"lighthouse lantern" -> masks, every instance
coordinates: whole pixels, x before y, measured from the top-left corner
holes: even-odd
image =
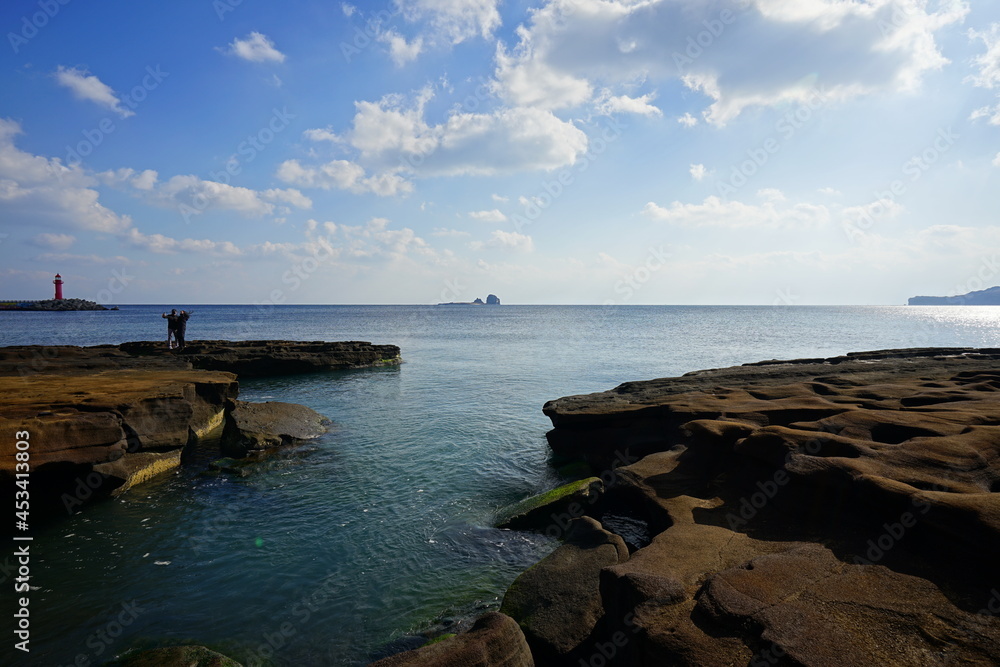
[[[55,286],[55,291],[54,300],[63,300],[63,291],[62,289],[63,281],[60,274],[57,273],[53,282]]]

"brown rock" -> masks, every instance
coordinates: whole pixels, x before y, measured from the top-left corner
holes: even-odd
[[[564,543],[550,555],[518,577],[505,594],[501,610],[519,622],[538,663],[551,665],[556,661],[570,659],[578,650],[588,651],[586,643],[604,614],[598,583],[602,568],[628,560],[628,550],[621,538],[603,529],[597,520],[585,516],[573,521]]]
[[[953,661],[957,664],[996,664],[1000,656],[1000,626],[983,623],[974,615],[956,608],[931,582],[877,566],[844,564],[823,546],[811,545],[753,559],[746,564],[711,576],[698,598],[698,608],[735,634],[746,636],[747,644],[764,644],[764,649],[802,665],[829,666],[872,664],[923,666]]]
[[[624,562],[604,568],[599,577],[602,622],[592,639],[618,637],[617,658],[628,665],[865,664],[1000,664],[1000,612],[1000,593],[996,592],[996,565],[1000,548],[1000,350],[949,349],[858,353],[832,359],[770,362],[625,385],[604,393],[560,399],[544,406],[555,427],[548,437],[553,449],[600,466],[625,449],[640,461],[618,469],[602,500],[603,511],[647,517],[654,538]]]
[[[242,377],[276,376],[347,369],[397,365],[401,363],[400,350],[396,345],[374,345],[368,342],[351,341],[347,342],[261,340],[247,341],[209,341],[197,340],[188,342],[184,350],[173,350],[173,355],[197,369],[218,370],[236,373]],[[142,356],[162,355],[165,351],[165,343],[143,341],[123,344],[118,348],[131,355]]]
[[[310,408],[301,405],[281,402],[252,403],[236,400],[235,405],[228,415],[224,449],[233,456],[244,456],[248,453],[289,444],[318,437],[327,431],[330,421]]]
[[[470,631],[432,644],[371,663],[372,667],[532,667],[535,663],[524,636],[516,622],[505,614],[490,612],[478,619]]]

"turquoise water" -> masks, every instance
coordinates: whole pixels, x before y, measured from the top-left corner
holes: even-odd
[[[555,546],[541,536],[491,529],[495,509],[554,484],[544,437],[549,425],[539,409],[547,399],[611,388],[619,383],[765,359],[836,355],[856,350],[926,346],[1000,346],[1000,308],[906,307],[440,307],[282,306],[263,310],[242,306],[194,306],[187,338],[355,340],[400,344],[405,362],[401,367],[243,381],[242,399],[302,402],[334,420],[337,426],[324,437],[249,469],[249,476],[205,475],[199,465],[162,477],[113,501],[101,503],[42,531],[33,542],[32,653],[11,658],[16,665],[69,665],[81,655],[94,664],[132,647],[191,642],[214,646],[249,665],[360,665],[387,644],[426,628],[436,620],[467,617],[498,603],[509,581]],[[166,337],[160,306],[123,306],[122,311],[86,313],[0,313],[0,344],[100,344]]]

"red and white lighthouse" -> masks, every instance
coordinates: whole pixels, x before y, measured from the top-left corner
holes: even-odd
[[[54,300],[63,300],[63,292],[62,288],[63,284],[63,281],[60,274],[56,274],[53,284],[55,285],[55,293]]]

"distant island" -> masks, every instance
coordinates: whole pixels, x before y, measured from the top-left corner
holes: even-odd
[[[486,305],[501,305],[500,299],[495,294],[489,294],[485,302],[480,297],[471,302],[457,302],[439,303],[438,306],[463,306]]]
[[[73,298],[69,299],[52,299],[36,301],[0,301],[0,310],[15,311],[77,311],[110,310],[101,304],[88,300]]]
[[[973,291],[963,295],[950,296],[946,297],[928,296],[919,296],[913,297],[908,300],[908,305],[914,306],[931,305],[951,305],[955,306],[970,305],[1000,305],[1000,286],[995,286],[990,288],[977,291]]]

